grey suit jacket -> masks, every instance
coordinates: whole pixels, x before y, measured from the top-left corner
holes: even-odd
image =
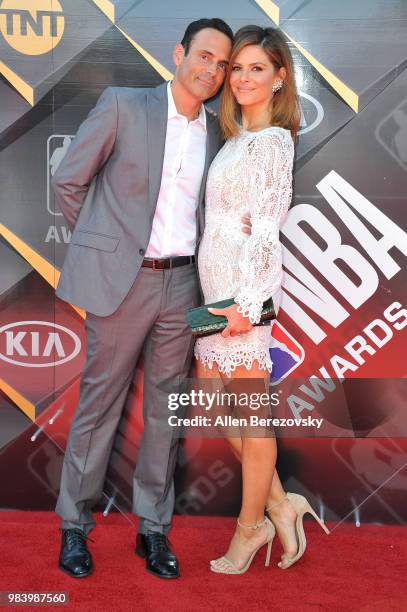
[[[53,177],[52,182],[57,202],[69,227],[73,232],[56,292],[58,297],[99,316],[108,316],[116,310],[126,296],[138,273],[149,241],[161,182],[168,110],[167,87],[165,83],[153,89],[117,88],[109,87],[102,94],[98,102],[81,125],[65,156]],[[218,120],[207,112],[207,135],[206,158],[197,211],[197,247],[204,228],[204,200],[206,179],[209,166],[222,143]]]

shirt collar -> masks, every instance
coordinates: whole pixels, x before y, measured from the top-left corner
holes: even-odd
[[[172,93],[171,86],[171,81],[168,81],[167,85],[168,103],[168,119],[175,117],[180,115],[177,110]],[[205,108],[202,103],[200,109],[199,114],[196,120],[202,124],[206,131],[206,113]]]

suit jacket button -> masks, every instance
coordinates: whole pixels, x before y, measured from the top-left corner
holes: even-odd
[[[139,254],[143,256],[144,256],[145,252],[145,250],[143,249],[139,249]]]

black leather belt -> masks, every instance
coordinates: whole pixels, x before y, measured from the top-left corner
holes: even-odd
[[[161,259],[144,258],[142,262],[142,267],[147,267],[151,268],[155,270],[159,270],[168,269],[185,265],[195,263],[195,255],[192,256],[179,256]]]

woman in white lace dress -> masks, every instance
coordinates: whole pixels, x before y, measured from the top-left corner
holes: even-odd
[[[220,121],[227,141],[211,165],[207,180],[205,230],[200,246],[198,260],[200,279],[206,304],[234,297],[235,305],[221,310],[211,310],[212,314],[228,316],[228,326],[223,332],[198,339],[195,346],[198,379],[217,378],[221,381],[243,381],[247,392],[269,391],[268,383],[272,365],[269,352],[270,326],[252,326],[259,321],[263,304],[271,295],[277,310],[282,277],[281,245],[279,239],[279,230],[290,205],[292,193],[293,140],[299,127],[300,115],[291,55],[284,38],[276,29],[248,26],[240,29],[236,36],[221,102]],[[226,555],[211,562],[211,570],[222,573],[243,573],[248,568],[255,553],[265,544],[271,544],[276,529],[285,551],[279,567],[287,568],[301,551],[295,526],[297,512],[285,493],[275,470],[276,444],[274,435],[265,436],[226,437],[242,463],[243,497],[237,526]],[[250,237],[241,233],[241,217],[250,212],[252,228]],[[272,522],[264,517],[265,505],[268,509]]]

